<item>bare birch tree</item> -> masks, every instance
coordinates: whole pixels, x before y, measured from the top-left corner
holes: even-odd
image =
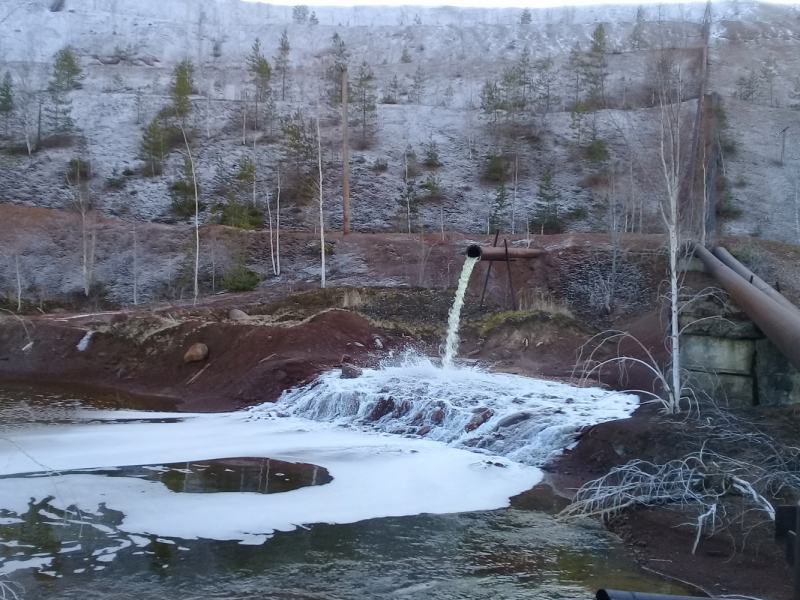
[[[684,142],[681,135],[684,123],[682,90],[683,82],[682,60],[671,61],[666,51],[662,51],[659,61],[658,75],[659,131],[659,154],[664,186],[660,199],[660,213],[668,240],[670,324],[669,343],[671,355],[671,364],[670,387],[665,391],[668,395],[667,411],[674,413],[679,411],[682,392],[681,365],[680,359],[679,288],[678,262],[681,249],[682,236],[679,206],[681,180],[683,175],[682,170],[684,160],[682,149]]]
[[[194,280],[193,290],[194,298],[194,304],[196,305],[199,294],[199,266],[200,244],[199,221],[199,195],[196,172],[193,158],[186,134],[182,124],[181,129],[188,156],[190,166],[192,173],[192,180],[194,188],[195,210],[195,216],[194,220],[195,228],[195,257]]]

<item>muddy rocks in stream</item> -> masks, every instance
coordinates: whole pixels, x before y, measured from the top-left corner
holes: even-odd
[[[487,408],[476,408],[473,412],[473,416],[465,427],[465,432],[471,432],[479,427],[494,415],[494,410]]]
[[[362,375],[362,369],[359,367],[351,363],[343,363],[341,366],[341,378],[346,379],[352,379],[357,378]]]
[[[395,410],[395,404],[394,400],[391,396],[387,398],[383,397],[379,398],[375,406],[365,420],[368,421],[376,421]]]

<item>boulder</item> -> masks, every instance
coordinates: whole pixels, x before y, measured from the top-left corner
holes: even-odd
[[[374,408],[366,418],[367,421],[376,421],[395,410],[395,404],[394,400],[391,396],[387,398],[381,397],[377,402]]]
[[[409,401],[405,400],[401,402],[396,403],[392,414],[392,418],[399,418],[404,416],[411,411],[412,405]]]
[[[431,427],[429,426],[423,426],[417,431],[417,435],[422,436],[424,436],[431,431]]]
[[[362,373],[362,369],[350,363],[343,363],[341,367],[342,372],[340,377],[348,379],[359,377]]]
[[[465,432],[470,432],[476,429],[493,416],[494,412],[493,409],[485,408],[474,409],[474,415],[465,427]]]
[[[444,408],[439,408],[431,413],[431,421],[437,425],[442,423],[444,419],[445,413]]]
[[[229,320],[239,321],[248,319],[248,315],[244,312],[238,309],[233,308],[229,311],[228,316]]]
[[[498,429],[512,426],[529,419],[534,415],[528,412],[517,412],[505,417],[498,422],[497,427]]]
[[[200,343],[196,343],[185,353],[184,358],[184,362],[195,362],[204,360],[208,357],[209,353],[208,347],[204,344]]]

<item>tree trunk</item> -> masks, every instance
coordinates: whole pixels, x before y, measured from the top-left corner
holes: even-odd
[[[320,229],[321,257],[321,288],[326,288],[325,255],[324,220],[323,205],[323,178],[321,148],[320,119],[320,107],[318,98],[317,105],[316,126],[317,130],[318,150],[319,191],[319,207]]]

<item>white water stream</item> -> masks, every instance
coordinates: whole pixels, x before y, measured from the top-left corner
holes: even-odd
[[[467,257],[463,266],[459,280],[454,302],[450,310],[448,317],[448,326],[442,361],[442,365],[445,369],[451,367],[454,359],[458,351],[459,339],[458,332],[460,320],[460,316],[469,279],[476,263],[480,259]]]

